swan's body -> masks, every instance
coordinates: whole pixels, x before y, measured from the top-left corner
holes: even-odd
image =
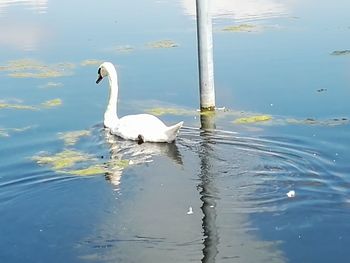
[[[98,69],[98,78],[96,83],[99,83],[103,77],[108,76],[110,87],[110,92],[109,101],[104,116],[104,126],[110,129],[111,133],[121,137],[125,139],[138,141],[139,143],[146,142],[171,142],[175,140],[179,130],[182,126],[183,122],[180,122],[172,126],[168,127],[157,117],[149,114],[128,115],[118,119],[117,112],[118,88],[118,82],[116,70],[112,63],[108,62],[104,62]]]

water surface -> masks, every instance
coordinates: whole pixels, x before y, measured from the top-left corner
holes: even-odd
[[[349,107],[349,44],[348,1],[283,1],[264,0],[248,1],[218,1],[214,7],[214,47],[217,106],[226,108],[212,117],[198,115],[198,79],[196,56],[196,30],[193,1],[103,1],[91,2],[47,1],[0,1],[0,76],[1,82],[0,109],[0,262],[291,262],[345,262],[348,258],[350,202]],[[183,120],[185,124],[175,144],[136,144],[113,137],[103,128],[102,119],[108,94],[106,82],[96,87],[95,80],[99,63],[106,60],[112,61],[118,68],[120,88],[119,114],[154,111],[168,124]],[[258,115],[270,116],[268,121],[242,124],[240,119]],[[176,46],[169,48],[154,48],[161,40],[171,40]],[[293,190],[296,196],[287,197]]]

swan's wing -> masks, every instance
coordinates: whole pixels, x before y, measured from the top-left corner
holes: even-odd
[[[172,126],[166,128],[165,133],[168,138],[168,142],[174,141],[179,131],[183,124],[183,121],[180,122]]]
[[[168,128],[161,120],[154,116],[149,114],[140,114],[136,115],[128,115],[123,117],[119,119],[117,127],[111,132],[125,139],[137,140],[139,135],[142,135],[146,140],[151,141],[162,139],[165,135],[164,131]]]

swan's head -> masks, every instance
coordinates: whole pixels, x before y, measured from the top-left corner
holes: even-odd
[[[98,69],[98,77],[96,81],[97,85],[104,77],[111,75],[111,74],[115,74],[116,76],[116,71],[114,65],[112,63],[108,62],[105,62],[101,64]]]

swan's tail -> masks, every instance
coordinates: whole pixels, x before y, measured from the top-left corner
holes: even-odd
[[[166,134],[168,138],[168,142],[170,142],[174,141],[179,131],[183,124],[183,121],[180,122],[172,126],[168,127],[169,128],[165,131],[165,135]]]

